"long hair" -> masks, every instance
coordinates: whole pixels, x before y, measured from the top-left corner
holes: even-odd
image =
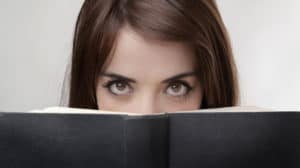
[[[78,16],[74,35],[73,44],[70,78],[69,107],[98,109],[96,97],[96,87],[99,74],[113,49],[120,30],[124,25],[128,25],[135,31],[144,37],[153,38],[164,41],[177,42],[185,43],[191,46],[194,50],[197,62],[197,73],[203,89],[203,100],[201,108],[213,108],[218,107],[233,106],[238,103],[238,87],[236,67],[227,31],[224,24],[216,4],[215,0],[85,0]]]

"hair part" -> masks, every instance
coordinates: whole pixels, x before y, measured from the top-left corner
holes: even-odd
[[[202,86],[204,96],[201,108],[213,108],[238,105],[238,89],[237,72],[228,35],[215,1],[213,0],[155,0],[151,1],[147,0],[85,0],[78,17],[75,30],[73,42],[69,102],[69,107],[98,109],[96,97],[96,87],[99,74],[104,67],[104,63],[108,61],[109,55],[113,52],[114,46],[121,28],[128,26],[145,38],[150,38],[163,41],[182,42],[193,47],[196,56],[198,76]]]

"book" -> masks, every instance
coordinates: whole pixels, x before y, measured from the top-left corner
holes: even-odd
[[[279,111],[250,107],[238,107],[188,111],[183,111],[168,113],[144,114],[93,110],[59,107],[45,108],[28,112],[0,112],[0,167],[7,168],[104,168],[215,168],[254,168],[278,167],[295,168],[300,168],[300,113],[296,111]]]

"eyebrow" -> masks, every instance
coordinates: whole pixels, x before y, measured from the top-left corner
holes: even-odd
[[[119,74],[113,73],[107,72],[109,73],[105,72],[107,73],[100,73],[101,76],[105,76],[113,78],[115,78],[126,81],[133,83],[137,83],[136,82],[134,79],[130,78],[124,76]]]
[[[114,73],[108,72],[104,72],[106,73],[100,73],[101,76],[112,77],[110,78],[115,78],[126,81],[133,83],[136,83],[136,80],[132,79],[133,78],[126,77],[122,75]],[[164,83],[169,83],[171,81],[180,79],[185,77],[192,76],[196,76],[196,73],[194,72],[184,72],[186,73],[181,73],[166,79],[161,82]]]
[[[192,76],[196,76],[196,72],[184,72],[186,73],[181,73],[166,79],[161,83],[169,83],[171,81],[180,79],[185,77]]]

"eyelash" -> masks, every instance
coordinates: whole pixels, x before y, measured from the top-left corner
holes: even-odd
[[[180,84],[187,88],[186,94],[185,94],[179,97],[184,97],[190,94],[188,93],[193,89],[187,82],[180,80],[175,80],[171,82],[170,82],[167,87],[168,88],[175,84]],[[166,91],[168,89],[165,89],[165,93]]]
[[[132,88],[129,83],[125,80],[115,79],[117,80],[111,80],[105,83],[103,86],[105,88],[112,94],[118,96],[120,95],[113,93],[115,92],[112,92],[110,88],[111,88],[112,85],[118,83],[122,83],[129,87],[131,90]],[[179,97],[187,97],[185,96],[189,95],[190,91],[194,89],[186,82],[181,80],[175,80],[171,82],[170,82],[166,88],[170,88],[169,87],[175,84],[180,84],[187,88],[186,94],[185,94]],[[166,92],[167,89],[165,89],[164,93],[165,92]]]
[[[120,95],[113,93],[115,92],[110,91],[112,90],[110,89],[113,84],[118,83],[122,83],[131,88],[129,89],[133,89],[132,88],[128,83],[126,80],[115,79],[117,80],[111,80],[105,83],[103,86],[105,88],[112,94],[118,96]]]

